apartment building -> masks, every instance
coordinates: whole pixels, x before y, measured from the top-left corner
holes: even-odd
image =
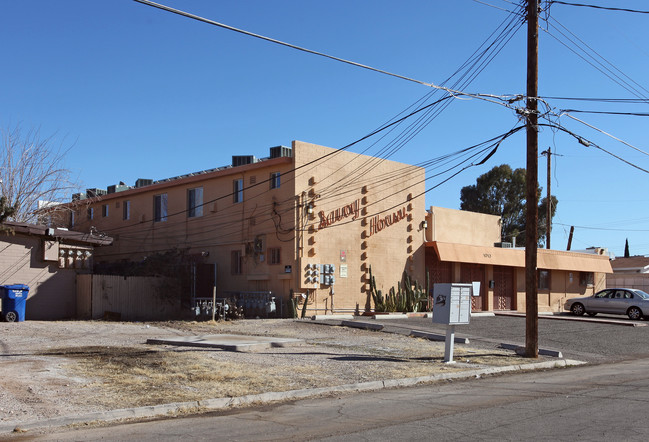
[[[271,147],[269,157],[259,159],[251,155],[235,155],[231,165],[161,180],[139,179],[133,187],[120,183],[105,189],[89,189],[85,195],[77,195],[65,206],[69,210],[68,227],[72,230],[113,237],[113,245],[96,250],[94,259],[98,270],[122,263],[139,262],[170,251],[182,252],[192,266],[191,299],[208,298],[216,286],[217,297],[227,297],[230,293],[271,292],[282,304],[291,294],[308,296],[308,314],[367,311],[372,308],[369,289],[369,269],[371,265],[379,289],[386,291],[400,280],[405,270],[414,279],[424,282],[425,170],[419,167],[294,140],[291,147]]]

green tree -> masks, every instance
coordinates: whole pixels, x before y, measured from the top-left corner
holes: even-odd
[[[525,245],[526,205],[526,171],[522,167],[514,170],[508,165],[504,164],[493,168],[489,171],[477,178],[475,185],[466,186],[461,189],[461,210],[497,215],[502,218],[501,233],[503,240],[511,241],[514,236],[518,245]],[[541,198],[538,207],[538,230],[537,241],[541,246],[545,241],[547,209],[547,198]],[[557,198],[551,195],[551,217],[554,216],[558,202]],[[538,187],[537,190],[539,197],[542,189]]]
[[[629,247],[628,238],[627,238],[625,243],[624,256],[626,258],[630,257],[630,252]]]

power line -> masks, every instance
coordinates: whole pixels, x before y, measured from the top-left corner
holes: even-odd
[[[632,116],[645,117],[649,117],[649,113],[627,112],[602,111],[588,110],[566,109],[561,109],[560,112],[565,113],[581,113],[600,114],[611,115]]]
[[[639,10],[627,8],[609,7],[597,5],[576,3],[560,1],[556,0],[550,0],[550,5],[555,4],[559,4],[569,6],[580,7],[584,7],[603,10],[615,11],[635,13],[645,14],[649,14],[649,11],[643,10]]]

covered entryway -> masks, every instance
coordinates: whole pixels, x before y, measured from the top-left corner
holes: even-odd
[[[461,272],[460,283],[471,283],[475,281],[480,282],[480,292],[479,296],[471,296],[471,307],[472,311],[481,311],[485,309],[485,298],[484,294],[486,289],[485,286],[485,270],[484,265],[469,263],[461,263]]]
[[[493,276],[494,286],[493,288],[494,304],[493,310],[515,310],[514,293],[514,268],[502,266],[493,266]]]

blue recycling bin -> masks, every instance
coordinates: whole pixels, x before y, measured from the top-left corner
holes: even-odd
[[[0,295],[2,295],[2,318],[8,322],[25,321],[25,308],[29,290],[29,286],[22,284],[15,284],[9,285],[0,286]]]

